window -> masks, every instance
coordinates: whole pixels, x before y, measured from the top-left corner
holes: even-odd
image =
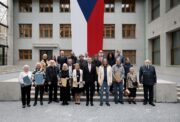
[[[174,65],[180,65],[180,30],[173,32],[172,33],[172,40],[171,55],[171,64]]]
[[[53,0],[40,0],[40,4],[39,2],[40,8],[40,12],[53,12]]]
[[[52,24],[40,24],[40,37],[43,38],[52,38],[52,31],[53,29]]]
[[[132,64],[136,64],[136,50],[123,50],[123,55],[125,58],[129,58]]]
[[[170,0],[170,8],[172,8],[179,4],[180,4],[180,0]]]
[[[122,34],[123,38],[135,38],[136,33],[135,35],[136,31],[136,25],[134,24],[123,24],[122,27],[122,32],[123,36]]]
[[[19,11],[22,12],[32,12],[32,0],[19,0]]]
[[[63,38],[70,38],[71,36],[71,25],[69,24],[60,24],[60,37]]]
[[[135,0],[122,0],[122,12],[135,12]]]
[[[32,25],[30,24],[19,24],[19,37],[22,38],[28,38],[32,37]]]
[[[156,65],[160,65],[160,37],[158,37],[152,40],[152,63]]]
[[[110,13],[115,11],[115,1],[113,0],[105,0],[105,12],[110,12]]]
[[[60,12],[70,12],[70,0],[60,0]]]
[[[23,49],[19,50],[19,59],[22,60],[28,60],[32,59],[32,50],[28,50]]]
[[[104,38],[115,38],[115,24],[105,24],[104,27]]]
[[[160,0],[151,0],[151,20],[153,20],[159,17],[160,15]]]

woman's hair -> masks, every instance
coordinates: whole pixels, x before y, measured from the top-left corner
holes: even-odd
[[[115,59],[115,57],[113,52],[109,52],[107,56],[107,60],[114,59]],[[110,54],[112,57],[110,59]]]
[[[68,66],[65,62],[62,67],[62,70],[67,71],[68,70]]]

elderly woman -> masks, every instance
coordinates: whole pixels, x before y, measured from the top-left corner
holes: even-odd
[[[30,104],[30,95],[32,80],[32,74],[29,70],[29,66],[28,65],[24,65],[23,67],[23,71],[19,74],[19,81],[21,85],[21,93],[22,103],[22,107],[25,108],[27,104],[27,108],[28,107],[32,106]]]
[[[130,71],[127,75],[127,78],[126,87],[130,92],[129,97],[128,95],[129,99],[128,101],[130,105],[132,101],[133,104],[136,104],[135,100],[136,96],[136,93],[138,85],[137,76],[133,67],[132,68],[131,66]]]
[[[68,66],[65,62],[62,67],[61,75],[60,82],[60,87],[62,94],[62,102],[63,100],[62,105],[69,105],[68,101],[70,89],[69,88],[69,73]]]
[[[80,105],[80,97],[81,93],[83,90],[84,85],[83,80],[83,72],[80,68],[80,66],[77,62],[75,65],[75,69],[73,71],[73,85],[75,96],[75,104]]]
[[[37,62],[36,67],[32,74],[33,74],[33,83],[35,87],[35,98],[34,105],[32,106],[36,106],[37,105],[37,101],[39,92],[40,92],[40,104],[43,105],[43,98],[44,88],[45,74],[45,63],[41,62],[42,63],[38,63]]]

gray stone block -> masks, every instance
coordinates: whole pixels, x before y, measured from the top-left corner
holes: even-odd
[[[176,89],[177,83],[173,82],[171,82],[163,80],[158,80],[158,81],[155,87],[155,96],[156,102],[177,102],[177,91]]]
[[[15,101],[20,100],[21,96],[21,94],[20,83],[19,83],[17,78],[13,79],[7,80],[0,82],[0,101]]]

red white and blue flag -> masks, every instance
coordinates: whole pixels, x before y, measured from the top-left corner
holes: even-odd
[[[88,52],[89,56],[93,56],[93,55],[98,53],[99,50],[102,50],[103,44],[103,37],[104,19],[104,0],[71,0],[71,16],[72,34],[72,49],[76,55],[83,54],[86,52]]]

